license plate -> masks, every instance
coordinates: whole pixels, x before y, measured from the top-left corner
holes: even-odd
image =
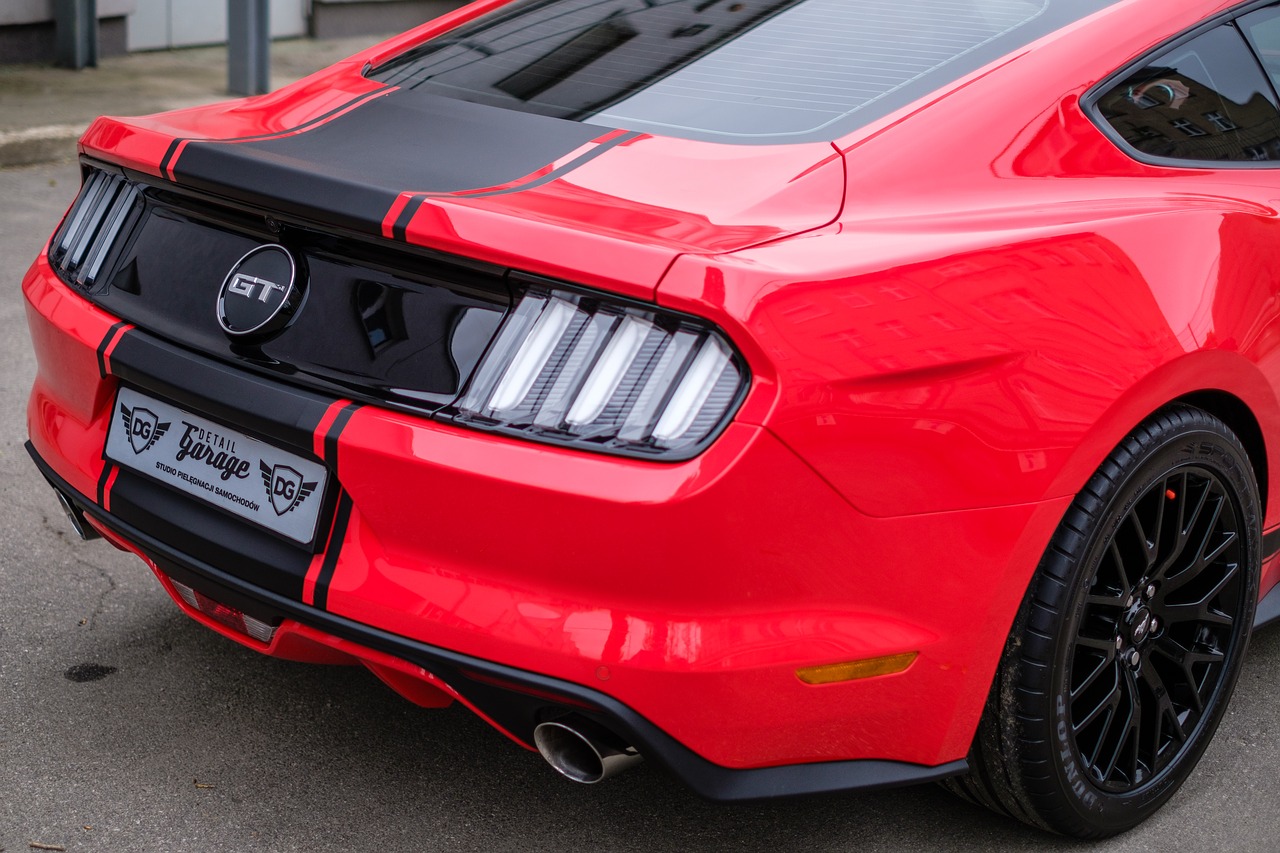
[[[312,542],[328,480],[328,471],[323,465],[288,452],[123,386],[118,394],[107,437],[105,455],[115,462],[303,545]]]

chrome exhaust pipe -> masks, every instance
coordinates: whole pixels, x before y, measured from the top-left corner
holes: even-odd
[[[619,773],[643,760],[640,754],[602,726],[581,718],[571,718],[560,721],[540,723],[534,730],[534,742],[543,758],[559,773],[572,781],[584,784],[595,784]]]
[[[85,542],[100,538],[100,534],[88,523],[80,509],[59,489],[55,488],[55,493],[69,523],[78,537]]]

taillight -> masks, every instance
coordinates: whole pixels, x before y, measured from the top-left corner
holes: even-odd
[[[457,422],[613,453],[683,459],[703,449],[725,425],[746,391],[747,377],[744,362],[718,330],[696,319],[614,299],[532,284],[524,290],[476,372],[454,415]]]
[[[50,246],[49,260],[65,281],[89,289],[96,283],[107,258],[121,234],[140,196],[138,188],[121,175],[95,170],[89,176]]]

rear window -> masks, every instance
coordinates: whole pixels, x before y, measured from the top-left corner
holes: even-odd
[[[697,139],[767,143],[835,139],[1073,21],[1113,4],[1118,0],[920,0],[911,3],[876,0],[518,0],[393,59],[369,74],[375,80],[429,93],[587,123]]]

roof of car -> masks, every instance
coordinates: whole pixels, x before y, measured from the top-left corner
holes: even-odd
[[[834,140],[1064,26],[1120,1],[1116,0],[923,0],[907,5],[870,0],[737,0],[733,2],[677,0],[636,5],[622,0],[516,0],[399,55],[370,72],[380,82],[448,97],[591,124],[710,141],[760,143]]]

